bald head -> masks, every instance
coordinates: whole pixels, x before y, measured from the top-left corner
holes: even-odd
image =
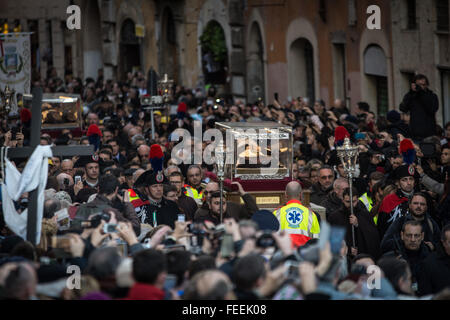
[[[142,144],[137,149],[138,154],[141,159],[148,157],[150,152],[150,147],[148,145]]]
[[[190,283],[186,289],[184,299],[189,300],[226,300],[233,299],[234,295],[232,292],[232,285],[229,279],[226,274],[221,271],[217,270],[206,270],[198,273],[191,279]]]
[[[288,183],[285,190],[286,195],[289,200],[294,199],[301,200],[302,188],[299,182],[295,181],[292,181]]]
[[[333,190],[336,194],[342,201],[343,198],[343,191],[350,186],[347,179],[343,178],[339,178],[335,180],[333,184]]]

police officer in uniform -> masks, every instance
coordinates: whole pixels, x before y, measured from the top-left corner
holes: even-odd
[[[161,171],[155,172],[152,170],[146,170],[138,179],[135,184],[138,186],[141,191],[132,190],[136,192],[138,199],[130,197],[130,200],[135,207],[136,213],[141,223],[150,224],[153,228],[161,224],[167,225],[174,229],[175,225],[175,222],[181,212],[175,202],[163,198],[163,184],[167,183],[167,180]]]
[[[383,200],[379,209],[377,226],[381,237],[382,238],[391,224],[400,217],[405,216],[408,209],[408,201],[412,196],[419,177],[413,165],[404,164],[395,170],[396,181],[399,188],[396,193],[387,195]]]

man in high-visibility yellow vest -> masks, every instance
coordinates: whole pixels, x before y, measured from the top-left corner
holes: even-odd
[[[198,165],[190,165],[187,171],[187,179],[188,183],[183,186],[185,195],[194,199],[199,207],[202,205],[203,194],[202,181],[202,168]]]
[[[306,207],[301,204],[302,194],[302,189],[300,184],[296,181],[292,181],[287,184],[285,192],[286,198],[288,200],[285,206],[279,208],[273,212],[279,221],[280,225],[280,230],[285,230],[290,234],[293,244],[298,247],[303,245],[308,241],[319,237],[320,231],[320,226],[316,214]]]
[[[358,199],[360,201],[364,204],[368,212],[370,213],[373,207],[373,186],[384,178],[384,176],[381,172],[375,171],[370,174],[370,178],[368,186],[369,186],[369,191],[360,196]],[[374,219],[375,224],[377,224],[378,215],[375,215],[373,219]]]

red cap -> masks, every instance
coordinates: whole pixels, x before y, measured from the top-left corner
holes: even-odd
[[[164,155],[162,151],[162,149],[160,145],[158,144],[152,144],[150,148],[149,157],[150,159],[157,158],[162,158]]]
[[[23,108],[20,112],[20,118],[22,123],[25,123],[30,121],[32,115],[30,110],[26,108]]]
[[[182,102],[181,101],[178,105],[177,113],[178,112],[185,112],[185,114],[187,110],[187,106],[186,103]]]
[[[100,136],[101,137],[102,137],[102,133],[98,126],[95,124],[91,124],[88,129],[87,134],[87,136],[96,135]]]

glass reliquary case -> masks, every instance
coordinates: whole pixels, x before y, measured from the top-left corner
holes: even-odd
[[[41,110],[42,114],[42,129],[53,129],[76,128],[82,128],[82,119],[81,100],[80,95],[64,93],[43,93]],[[24,105],[31,105],[32,95],[24,95]]]
[[[254,122],[250,123],[234,122],[217,122],[216,126],[222,133],[224,147],[226,155],[226,160],[224,169],[225,173],[225,179],[238,180],[242,181],[249,180],[282,180],[292,178],[293,146],[292,128],[288,126],[279,124],[275,122]]]

